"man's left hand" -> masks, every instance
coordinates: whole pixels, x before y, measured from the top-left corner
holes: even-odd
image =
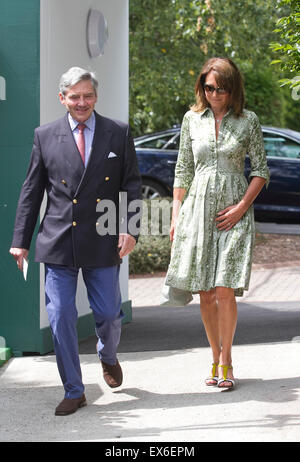
[[[134,248],[136,243],[136,241],[134,237],[129,234],[120,234],[118,243],[119,251],[120,258],[122,258],[129,254]]]

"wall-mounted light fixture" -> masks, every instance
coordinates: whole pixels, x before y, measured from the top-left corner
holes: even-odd
[[[89,55],[93,58],[103,55],[105,46],[108,39],[108,29],[107,22],[103,14],[99,11],[91,8],[88,14],[87,25],[87,44]]]

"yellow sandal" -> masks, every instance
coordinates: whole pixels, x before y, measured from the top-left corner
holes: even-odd
[[[212,363],[212,371],[211,376],[207,377],[205,380],[205,384],[208,386],[216,386],[218,383],[219,378],[216,374],[218,366],[218,364],[216,363]]]
[[[217,383],[218,388],[231,389],[233,389],[235,385],[235,380],[228,378],[227,377],[228,369],[233,369],[232,365],[219,365],[223,370],[223,378],[219,379]],[[224,384],[226,382],[230,382],[230,385],[224,385],[222,386],[223,382]]]

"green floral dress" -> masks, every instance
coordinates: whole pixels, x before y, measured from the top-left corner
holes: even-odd
[[[256,114],[245,109],[239,118],[230,109],[221,122],[218,138],[216,141],[214,116],[211,109],[208,108],[200,114],[190,110],[184,115],[181,131],[180,147],[175,172],[174,188],[186,188],[187,193],[178,216],[172,249],[170,262],[164,287],[162,304],[177,305],[184,305],[192,300],[192,294],[202,290],[207,291],[217,286],[233,288],[236,296],[242,296],[244,290],[248,289],[250,277],[255,234],[253,205],[230,231],[219,231],[215,221],[218,212],[241,201],[249,185],[244,175],[245,156],[249,155],[251,163],[251,177],[257,176],[265,178],[268,185],[269,175],[261,128]]]

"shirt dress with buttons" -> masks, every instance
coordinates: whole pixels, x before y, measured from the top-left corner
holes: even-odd
[[[248,187],[248,183],[244,174],[245,158],[249,154],[251,165],[250,177],[258,176],[266,179],[266,186],[269,181],[269,171],[267,165],[262,133],[258,118],[254,112],[244,110],[241,116],[237,117],[231,108],[222,120],[217,140],[215,132],[215,120],[211,108],[200,113],[189,111],[184,115],[181,131],[180,147],[175,172],[174,188],[185,188],[187,192],[178,216],[171,253],[171,258],[164,287],[162,304],[184,305],[192,300],[192,294],[201,291],[208,291],[218,286],[233,288],[236,296],[242,296],[249,286],[255,235],[253,204],[247,211],[238,223],[230,231],[218,230],[216,221],[217,213],[227,207],[238,203],[243,197]]]

